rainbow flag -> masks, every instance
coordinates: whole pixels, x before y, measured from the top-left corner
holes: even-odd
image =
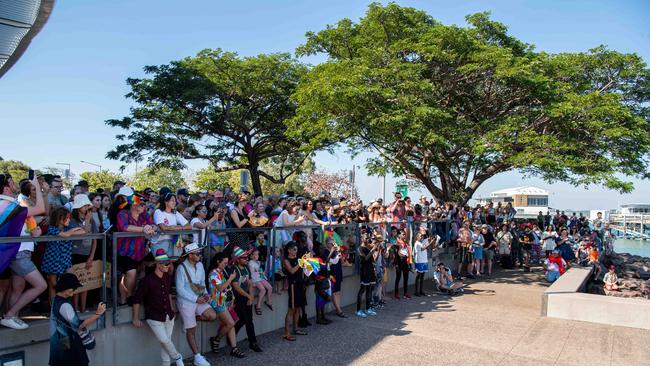
[[[30,216],[28,216],[25,221],[26,231],[27,233],[31,233],[37,227],[37,223],[34,217]]]
[[[342,240],[338,233],[335,232],[333,228],[330,227],[325,229],[322,233],[322,243],[325,243],[326,239],[330,237],[334,238],[335,243],[340,246],[341,246],[342,242]]]
[[[309,258],[304,256],[298,260],[298,265],[302,268],[305,275],[309,276],[313,273],[319,273],[320,267],[324,264],[320,258]]]
[[[20,206],[17,202],[9,200],[3,197],[0,197],[0,237],[16,237],[20,236],[27,217],[27,208]],[[20,242],[15,243],[0,243],[0,272],[3,272],[9,265],[16,255],[20,246]]]

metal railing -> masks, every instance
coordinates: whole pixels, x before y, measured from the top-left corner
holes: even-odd
[[[113,325],[127,324],[129,322],[120,322],[119,309],[120,270],[118,265],[118,240],[123,239],[142,237],[148,242],[154,237],[162,235],[198,235],[200,244],[204,245],[204,255],[203,259],[204,267],[208,270],[213,253],[219,249],[212,241],[213,235],[224,236],[225,241],[229,242],[228,235],[238,233],[250,233],[249,244],[254,244],[255,239],[254,234],[263,232],[266,236],[267,254],[264,265],[264,269],[268,276],[269,280],[273,285],[275,278],[277,249],[281,249],[285,243],[281,238],[280,232],[286,230],[291,234],[301,230],[312,230],[312,240],[317,240],[323,244],[326,236],[338,237],[339,243],[348,248],[348,261],[352,264],[356,263],[356,248],[360,247],[362,231],[372,227],[375,231],[379,230],[385,238],[389,238],[391,226],[405,227],[409,228],[409,246],[414,244],[414,233],[418,225],[425,225],[430,233],[437,234],[447,243],[450,239],[450,220],[437,221],[409,222],[404,221],[392,222],[394,221],[319,225],[301,225],[286,227],[263,227],[229,228],[217,229],[213,228],[160,232],[150,236],[142,233],[120,232],[81,235],[68,238],[63,238],[58,236],[24,237],[10,237],[0,238],[0,243],[34,242],[39,243],[67,240],[75,241],[82,240],[97,240],[101,245],[101,255],[103,266],[100,295],[101,301],[108,303],[109,296],[107,288],[109,276],[111,285],[111,304],[113,320]],[[106,327],[106,318],[104,314],[97,323],[97,331]],[[108,245],[109,237],[112,244],[109,260]]]
[[[100,289],[100,301],[107,302],[107,277],[106,244],[106,235],[102,233],[100,234],[87,234],[65,238],[58,236],[21,237],[0,237],[0,243],[11,243],[34,242],[35,244],[64,241],[98,240],[101,244],[102,262],[103,266],[102,271],[102,285]],[[44,332],[44,337],[17,344],[11,344],[7,346],[0,346],[0,351],[8,349],[13,349],[39,343],[49,342],[49,333]],[[106,326],[105,313],[95,323],[95,327],[91,330],[103,330]],[[42,322],[49,321],[49,313],[48,311],[47,319]]]
[[[113,326],[131,323],[129,322],[120,322],[119,311],[121,305],[118,302],[120,296],[119,292],[121,284],[120,275],[124,275],[127,273],[120,273],[118,265],[118,240],[123,239],[142,238],[146,241],[154,239],[160,239],[160,236],[167,235],[173,236],[194,235],[199,235],[199,243],[202,243],[204,239],[202,236],[203,234],[201,229],[195,229],[193,230],[163,231],[156,232],[154,235],[147,235],[143,233],[125,232],[115,232],[111,233],[112,247],[112,310]],[[179,250],[179,257],[182,253],[182,246]],[[142,244],[145,246],[149,243],[146,242]],[[175,243],[170,243],[170,245],[175,245]],[[167,239],[161,239],[165,241]],[[134,294],[130,294],[132,297]]]

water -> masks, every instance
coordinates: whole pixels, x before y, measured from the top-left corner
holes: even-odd
[[[614,245],[614,251],[618,253],[627,253],[646,257],[650,257],[650,241],[646,240],[645,241],[630,239],[617,238]]]

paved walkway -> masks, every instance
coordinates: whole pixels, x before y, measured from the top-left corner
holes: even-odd
[[[226,355],[209,356],[213,364],[246,365],[385,365],[396,366],[429,364],[436,365],[650,365],[650,331],[541,317],[541,297],[546,285],[542,282],[540,273],[523,273],[519,271],[500,272],[494,278],[471,282],[464,295],[457,297],[438,295],[404,301],[390,301],[377,317],[362,319],[352,316],[346,319],[330,317],[334,321],[331,325],[309,327],[309,336],[300,336],[296,342],[289,343],[281,339],[282,330],[260,336],[260,341],[265,353],[255,354],[242,345],[249,357],[239,361]],[[355,309],[347,308],[347,314],[352,315]]]

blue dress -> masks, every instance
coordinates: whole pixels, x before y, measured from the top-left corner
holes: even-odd
[[[73,240],[65,240],[48,242],[43,258],[42,267],[42,271],[49,274],[61,275],[67,271],[72,265],[71,260],[73,244]],[[49,225],[47,235],[58,236],[61,231],[58,227],[50,226]]]

